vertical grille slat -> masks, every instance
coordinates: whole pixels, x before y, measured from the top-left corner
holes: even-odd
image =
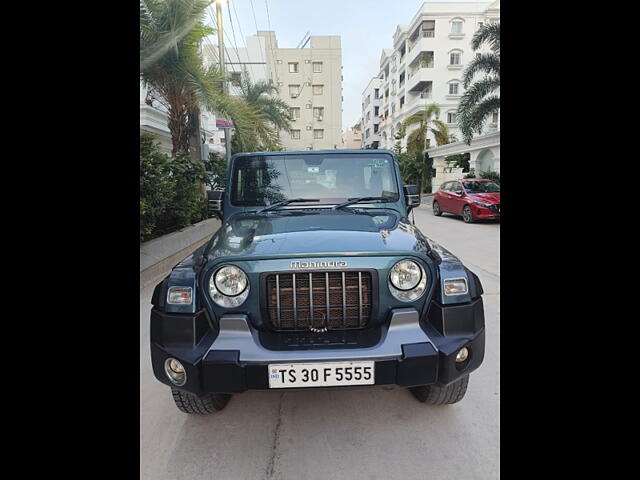
[[[363,304],[362,295],[362,276],[361,272],[358,272],[358,283],[359,303],[359,318],[358,320],[359,326],[362,326],[362,302]]]
[[[278,327],[281,328],[281,319],[280,298],[280,292],[279,275],[276,275],[276,293],[277,309],[277,313]]]
[[[371,315],[373,299],[372,274],[368,271],[333,271],[306,272],[297,274],[284,272],[268,274],[266,280],[266,306],[271,327],[277,330],[311,330],[316,331],[357,329],[366,327]]]

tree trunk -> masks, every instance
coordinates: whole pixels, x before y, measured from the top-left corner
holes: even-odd
[[[175,158],[181,153],[189,153],[189,137],[187,129],[187,124],[188,116],[186,106],[182,105],[177,105],[171,104],[168,114],[168,126],[172,140],[172,157]]]

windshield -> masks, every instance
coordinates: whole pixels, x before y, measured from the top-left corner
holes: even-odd
[[[500,193],[500,186],[493,182],[464,181],[463,183],[465,190],[469,193]]]
[[[396,202],[399,198],[393,160],[389,154],[324,154],[239,157],[234,162],[232,175],[231,204],[245,206],[263,206],[298,197],[318,199],[318,202],[309,202],[310,205],[327,204],[336,204],[355,197],[384,197]],[[370,201],[375,204],[380,201]]]

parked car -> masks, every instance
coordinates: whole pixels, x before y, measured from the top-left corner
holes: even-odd
[[[467,224],[478,220],[500,219],[500,186],[492,181],[484,179],[463,179],[443,183],[440,188],[434,195],[432,206],[434,215],[440,216],[444,213],[450,213],[460,215]]]
[[[150,347],[154,376],[170,388],[177,408],[188,414],[209,414],[223,409],[232,394],[246,391],[395,385],[409,388],[418,401],[433,404],[450,404],[460,401],[466,393],[469,376],[483,362],[485,343],[482,286],[477,276],[448,251],[423,235],[408,218],[410,210],[421,203],[418,188],[402,184],[397,156],[389,150],[332,150],[238,154],[231,158],[226,190],[209,204],[222,216],[222,225],[206,244],[178,264],[154,290],[150,322]]]

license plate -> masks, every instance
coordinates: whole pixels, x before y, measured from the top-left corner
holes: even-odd
[[[279,364],[268,364],[269,388],[329,387],[334,386],[365,385],[374,384],[374,361],[359,361],[353,362],[311,363]]]

